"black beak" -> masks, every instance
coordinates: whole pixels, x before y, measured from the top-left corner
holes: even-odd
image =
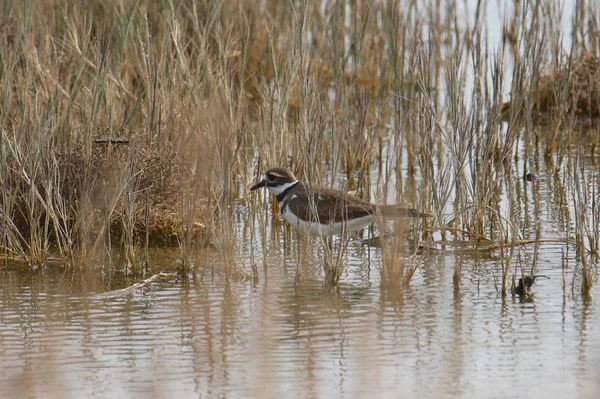
[[[259,188],[264,187],[265,187],[267,183],[266,180],[263,179],[263,180],[251,187],[249,191],[253,191]]]

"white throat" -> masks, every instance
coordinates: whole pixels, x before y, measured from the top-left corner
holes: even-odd
[[[272,187],[267,187],[271,192],[277,196],[284,192],[284,191],[298,183],[298,179],[294,181],[288,182],[281,185],[276,186]]]

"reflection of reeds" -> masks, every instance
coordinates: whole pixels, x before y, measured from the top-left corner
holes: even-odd
[[[415,255],[418,248],[418,242],[413,242],[413,248],[410,249],[406,235],[406,227],[403,221],[398,220],[393,223],[394,228],[391,234],[385,233],[385,221],[380,220],[379,224],[381,231],[381,260],[380,273],[382,285],[386,288],[400,290],[406,287],[410,282],[420,263],[420,255]]]

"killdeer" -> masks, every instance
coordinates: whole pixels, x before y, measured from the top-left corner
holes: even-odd
[[[434,214],[421,212],[415,209],[404,208],[397,205],[377,205],[341,191],[319,186],[312,186],[297,180],[293,173],[287,169],[280,167],[276,167],[266,171],[262,180],[250,188],[250,192],[266,186],[276,197],[282,214],[291,227],[297,230],[321,237],[335,235],[364,228],[376,221],[379,213],[382,217],[392,218],[425,218],[434,217]]]

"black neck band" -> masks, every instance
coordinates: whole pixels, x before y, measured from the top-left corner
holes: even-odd
[[[291,189],[296,186],[299,182],[300,181],[296,181],[296,182],[287,188],[282,192],[280,194],[276,195],[276,198],[279,203],[281,203],[289,191]]]

